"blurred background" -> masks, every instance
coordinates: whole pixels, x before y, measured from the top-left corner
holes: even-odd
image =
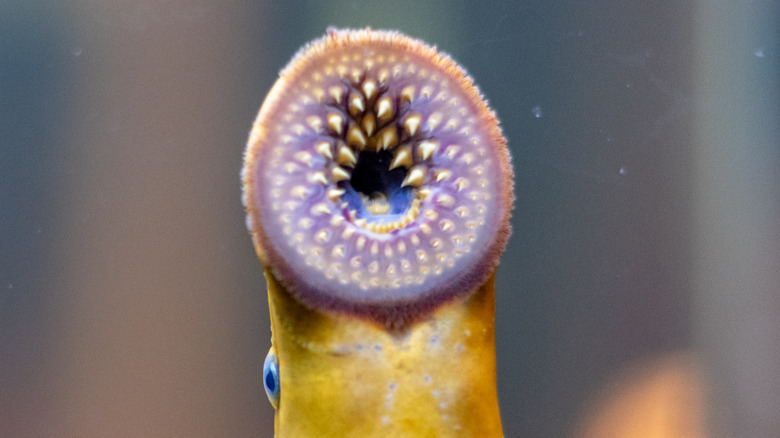
[[[7,0],[0,4],[0,437],[272,437],[273,414],[258,377],[271,338],[264,281],[244,224],[238,176],[248,129],[277,74],[302,44],[323,34],[327,26],[396,29],[440,47],[468,69],[500,117],[513,154],[517,198],[513,234],[497,278],[498,384],[506,437],[780,437],[780,32],[780,6],[773,0],[531,2],[417,1],[300,1],[112,0],[34,1]]]

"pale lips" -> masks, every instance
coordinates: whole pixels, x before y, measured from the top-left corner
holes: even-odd
[[[355,303],[377,303],[406,300],[455,284],[494,243],[511,204],[511,187],[505,188],[508,157],[493,115],[475,105],[476,89],[464,89],[465,76],[449,77],[452,72],[416,53],[346,45],[328,57],[312,55],[301,68],[288,67],[298,76],[287,86],[263,125],[265,132],[256,151],[256,166],[246,170],[253,173],[256,186],[253,197],[264,232],[275,254],[285,262],[277,271],[283,282],[293,275],[298,287]],[[259,219],[250,217],[250,227]]]

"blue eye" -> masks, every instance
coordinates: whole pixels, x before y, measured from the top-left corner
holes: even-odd
[[[277,358],[273,347],[271,347],[265,359],[263,370],[263,382],[266,393],[270,402],[275,409],[278,408],[280,396],[280,388],[279,367]]]

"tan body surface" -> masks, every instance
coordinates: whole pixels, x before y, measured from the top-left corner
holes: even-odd
[[[493,276],[510,233],[509,217],[514,199],[510,156],[496,117],[468,75],[449,56],[422,42],[393,31],[329,29],[325,36],[306,45],[282,72],[262,105],[248,141],[242,178],[248,227],[267,278],[273,342],[263,375],[270,401],[276,407],[275,434],[278,438],[465,437],[494,438],[502,436],[497,400],[494,325],[495,301]]]
[[[280,399],[275,422],[276,438],[331,437],[472,437],[489,438],[502,436],[496,389],[494,323],[495,302],[493,276],[470,296],[443,305],[425,318],[401,331],[391,332],[371,321],[349,316],[310,310],[299,303],[266,271],[274,346],[280,367]]]

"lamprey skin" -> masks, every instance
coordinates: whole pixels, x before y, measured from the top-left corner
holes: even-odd
[[[312,310],[295,299],[273,276],[266,272],[274,347],[280,368],[281,393],[275,420],[275,437],[338,438],[432,437],[491,438],[502,437],[497,398],[494,332],[495,297],[492,277],[466,298],[459,298],[440,306],[427,317],[400,335],[373,323],[345,314]]]
[[[266,98],[250,134],[242,177],[248,226],[261,261],[296,299],[312,308],[347,313],[374,320],[389,327],[403,327],[446,302],[474,291],[494,272],[510,233],[509,218],[513,201],[510,156],[496,118],[465,71],[448,56],[423,43],[396,32],[364,30],[356,31],[330,30],[326,36],[305,46],[282,72]]]
[[[494,274],[510,233],[509,219],[514,199],[510,156],[496,118],[466,72],[448,56],[423,43],[396,32],[365,30],[329,30],[326,36],[305,46],[282,71],[261,108],[248,140],[242,178],[248,227],[267,279],[273,346],[266,361],[265,386],[276,411],[276,437],[501,437],[496,391],[494,328]]]

